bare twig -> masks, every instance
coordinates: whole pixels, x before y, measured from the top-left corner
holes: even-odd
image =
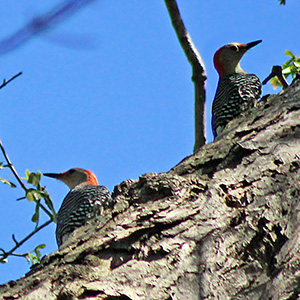
[[[192,40],[189,34],[186,29],[182,19],[177,5],[176,0],[165,0],[166,5],[174,28],[177,36],[182,47],[192,67],[193,71],[192,79],[194,83],[195,87],[195,138],[194,153],[198,151],[205,143],[205,89],[206,73],[204,64],[201,57]]]
[[[0,148],[6,161],[8,166],[12,172],[22,188],[23,188],[25,192],[27,192],[27,188],[26,187],[22,181],[16,170],[10,160],[5,150],[1,140],[0,141]]]
[[[3,83],[0,87],[1,90],[4,86],[5,86],[10,82],[19,76],[22,75],[22,72],[20,72],[17,74],[7,81],[6,81],[4,78]]]
[[[27,258],[26,257],[26,256],[28,253],[23,254],[15,253],[11,253],[10,256],[23,257]]]
[[[280,66],[273,66],[272,70],[270,74],[262,83],[264,85],[271,79],[276,76],[277,76],[278,80],[279,80],[283,87],[283,89],[287,88],[289,86],[285,78],[282,73],[282,67]]]
[[[52,222],[52,219],[51,219],[49,220],[40,226],[36,228],[27,236],[19,242],[17,242],[13,234],[13,239],[16,245],[10,250],[7,252],[2,249],[1,249],[3,253],[4,254],[0,254],[0,256],[3,256],[0,258],[0,262],[5,262],[5,259],[9,256],[13,254],[15,256],[17,255],[12,253],[36,233],[48,225]]]
[[[51,9],[45,13],[37,16],[29,21],[26,25],[10,36],[0,41],[0,55],[10,52],[23,45],[31,39],[41,34],[57,25],[60,22],[64,21],[78,11],[83,7],[97,0],[69,0],[67,1],[63,1],[55,6]]]

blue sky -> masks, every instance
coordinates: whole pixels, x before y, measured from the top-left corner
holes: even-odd
[[[1,74],[0,79],[8,79],[22,70],[23,75],[1,90],[1,108],[0,137],[8,154],[20,175],[24,177],[25,171],[58,172],[67,170],[72,167],[81,167],[92,170],[97,176],[100,183],[112,191],[114,186],[127,179],[137,179],[142,173],[167,171],[192,152],[194,141],[194,89],[191,79],[191,69],[173,31],[164,1],[118,0],[113,1],[99,0],[86,7],[65,22],[50,30],[45,35],[34,38],[21,47],[0,57]],[[183,19],[206,65],[207,75],[207,131],[208,142],[212,141],[210,118],[211,103],[214,96],[218,78],[212,62],[213,53],[224,44],[235,41],[244,43],[262,39],[263,43],[252,49],[242,61],[242,66],[248,73],[255,73],[263,80],[269,73],[272,66],[284,63],[287,59],[283,51],[287,49],[300,56],[299,22],[300,1],[288,0],[287,6],[280,6],[277,0],[254,1],[250,0],[214,0],[210,1],[188,0],[178,0]],[[20,201],[14,200],[24,195],[21,188],[12,189],[0,182],[1,227],[0,248],[8,250],[13,246],[12,233],[19,241],[32,230],[34,225],[30,220],[35,207],[26,200]],[[10,0],[1,10],[0,40],[14,33],[36,16],[52,8],[55,0]],[[9,257],[7,264],[0,265],[0,283],[18,278],[30,269],[25,259]],[[43,243],[47,245],[42,254],[50,253],[56,250],[54,233],[56,225],[52,224],[28,241],[18,252],[31,251],[36,244]],[[49,178],[42,178],[41,184],[47,187],[57,209],[69,189],[61,183]],[[15,181],[8,169],[1,169],[0,176]],[[268,84],[263,90],[263,94],[275,92]]]

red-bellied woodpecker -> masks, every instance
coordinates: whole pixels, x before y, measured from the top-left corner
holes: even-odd
[[[90,218],[101,213],[101,209],[112,205],[112,199],[110,193],[104,186],[99,186],[95,174],[87,170],[79,168],[73,168],[65,172],[59,173],[44,173],[45,176],[55,178],[65,183],[70,188],[70,192],[65,197],[57,215],[56,239],[59,247],[60,247],[73,231],[79,227],[83,226],[86,222]]]
[[[218,86],[212,107],[212,124],[214,136],[217,137],[223,130],[227,123],[238,116],[244,110],[248,108],[253,107],[259,98],[261,93],[261,83],[258,77],[253,74],[248,74],[240,67],[240,61],[243,56],[248,50],[261,42],[260,40],[246,44],[234,43],[230,43],[220,48],[214,55],[214,64],[219,76]]]

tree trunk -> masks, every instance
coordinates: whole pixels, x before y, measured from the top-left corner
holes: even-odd
[[[226,130],[218,140],[202,147],[196,154],[186,158],[167,173],[142,175],[138,180],[128,180],[115,187],[114,193],[117,203],[112,212],[106,211],[102,218],[76,230],[60,250],[47,256],[24,277],[0,286],[0,299],[122,299],[126,300],[225,299],[298,299],[300,291],[300,229],[298,225],[300,221],[300,85],[299,81],[284,92],[260,102],[256,108],[246,112],[227,126]]]

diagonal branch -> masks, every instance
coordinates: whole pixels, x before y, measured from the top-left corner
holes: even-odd
[[[23,45],[31,39],[41,34],[57,25],[60,22],[64,21],[75,13],[79,11],[83,7],[95,1],[96,0],[63,0],[62,2],[56,5],[45,13],[39,15],[32,19],[26,24],[21,28],[10,36],[0,41],[0,55],[5,54],[9,52],[14,50]]]
[[[25,192],[27,192],[27,188],[26,187],[22,181],[20,177],[12,163],[7,155],[1,140],[0,141],[0,148],[7,163],[7,165],[10,169],[19,183],[22,188]]]
[[[177,5],[176,0],[164,0],[169,13],[172,23],[174,29],[181,45],[193,70],[192,80],[193,80],[195,87],[195,138],[194,153],[198,151],[205,143],[205,88],[206,73],[204,64],[201,57],[192,40],[189,34],[186,29],[182,19]]]
[[[0,141],[0,148],[7,163],[7,165],[10,169],[19,183],[22,188],[25,192],[26,193],[29,191],[22,181],[14,166],[10,160],[5,150],[1,140]],[[52,219],[53,216],[52,215],[45,206],[40,203],[41,204],[39,204],[42,210]]]
[[[11,255],[17,256],[16,255],[12,253],[30,238],[36,233],[45,227],[49,225],[52,221],[52,219],[51,219],[49,220],[40,226],[35,228],[34,230],[19,242],[17,242],[13,234],[13,239],[16,245],[10,250],[7,252],[2,249],[0,250],[4,253],[0,255],[1,256],[3,257],[0,257],[0,262],[5,262],[6,258]]]
[[[3,83],[0,87],[0,89],[1,89],[16,78],[20,76],[21,74],[22,76],[22,72],[20,72],[14,76],[10,79],[6,81],[4,78]]]

